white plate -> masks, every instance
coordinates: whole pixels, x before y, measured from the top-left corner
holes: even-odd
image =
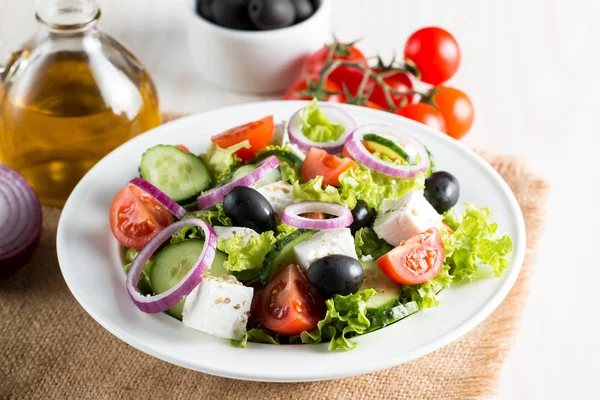
[[[432,151],[439,169],[448,170],[457,177],[461,186],[460,202],[470,202],[491,207],[502,232],[510,234],[514,242],[514,251],[510,259],[510,268],[498,279],[491,279],[443,291],[440,307],[421,311],[406,319],[384,329],[356,338],[358,345],[354,351],[329,353],[326,344],[314,345],[277,346],[251,343],[246,349],[231,347],[228,342],[185,327],[178,321],[165,314],[146,314],[138,310],[127,295],[118,244],[110,234],[108,212],[113,197],[136,173],[141,156],[146,149],[157,144],[184,144],[197,154],[206,149],[211,136],[232,127],[273,113],[276,121],[287,120],[304,102],[275,101],[241,105],[190,116],[161,126],[128,142],[101,160],[82,180],[74,190],[64,208],[58,228],[57,251],[62,272],[68,286],[77,300],[91,316],[109,331],[127,343],[149,354],[177,365],[211,374],[240,379],[268,381],[313,381],[352,376],[401,364],[427,354],[459,338],[487,317],[502,301],[516,280],[522,264],[525,248],[525,228],[519,205],[506,184],[496,172],[478,156],[459,143],[422,125],[388,113],[355,106],[343,106],[356,120],[358,124],[379,123],[391,125],[415,135]]]

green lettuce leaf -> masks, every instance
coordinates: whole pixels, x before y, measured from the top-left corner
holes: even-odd
[[[153,294],[151,286],[150,275],[153,263],[153,259],[150,259],[143,268],[138,285],[138,289],[142,294],[146,295]],[[124,264],[124,269],[125,273],[128,273],[131,267],[131,265],[136,256],[138,255],[139,251],[134,249],[128,249],[125,255]]]
[[[259,328],[254,328],[247,331],[242,339],[238,340],[230,339],[229,343],[236,347],[246,348],[248,342],[252,342],[269,344],[280,345],[277,336],[272,335],[271,333]]]
[[[318,176],[302,184],[298,181],[293,182],[293,194],[295,200],[316,201],[320,201],[347,205],[351,210],[356,206],[356,199],[352,196],[347,198],[343,198],[335,187],[328,185],[323,186],[323,176]]]
[[[420,285],[402,285],[402,289],[401,302],[406,303],[410,301],[415,301],[420,308],[428,308],[437,306],[439,303],[438,295],[441,290],[450,286],[452,281],[452,277],[449,272],[450,268],[448,265],[444,264],[438,275],[433,279]]]
[[[185,215],[182,219],[196,218],[200,219],[206,222],[212,226],[225,226],[229,227],[232,226],[232,222],[230,218],[224,213],[222,201],[210,209],[199,211],[190,212]]]
[[[397,198],[403,196],[412,190],[423,190],[425,178],[423,174],[419,174],[413,178],[396,178],[379,173],[359,163],[359,167],[355,169],[349,169],[339,175],[341,197],[347,205],[353,204],[350,199],[359,200],[363,200],[368,206],[377,210],[384,199],[389,198]]]
[[[298,175],[295,169],[290,166],[287,162],[280,162],[280,166],[279,168],[281,173],[282,179],[282,180],[291,184],[298,181]]]
[[[298,228],[286,224],[282,222],[280,222],[277,226],[277,231],[278,233],[274,240],[277,240],[292,233],[298,229]]]
[[[244,238],[239,235],[233,236],[227,239],[219,238],[217,248],[230,256],[224,264],[225,269],[231,272],[235,272],[255,270],[259,273],[265,257],[268,252],[272,250],[275,240],[275,236],[272,231],[268,231],[256,236],[251,237],[247,244],[244,246]]]
[[[204,160],[211,174],[217,183],[227,176],[237,167],[242,163],[241,159],[235,155],[235,152],[243,148],[251,148],[250,142],[246,140],[230,147],[224,149],[214,143],[210,145],[207,152],[203,157]]]
[[[334,141],[340,138],[345,130],[344,124],[334,124],[329,120],[318,106],[317,99],[314,99],[308,106],[300,111],[300,116],[302,127],[302,132],[309,140],[320,143],[325,142]]]
[[[304,331],[298,336],[290,338],[290,343],[317,343],[329,341],[328,351],[349,350],[354,349],[358,344],[349,339],[355,336],[366,332],[370,326],[370,321],[366,314],[366,308],[368,299],[377,293],[372,289],[367,289],[356,293],[345,296],[337,295],[325,301],[327,310],[325,318],[318,322],[317,328],[310,332]]]
[[[370,255],[375,260],[391,250],[393,247],[383,240],[379,238],[373,229],[369,227],[364,227],[355,232],[354,243],[358,257]]]
[[[507,256],[512,252],[513,246],[511,238],[507,235],[500,236],[497,232],[498,224],[490,221],[492,211],[486,207],[480,207],[466,203],[461,217],[458,216],[454,210],[450,210],[444,214],[444,222],[454,230],[454,234],[442,233],[445,248],[446,262],[450,267],[450,272],[453,276],[455,282],[469,282],[476,279],[487,278],[501,275],[508,266]]]

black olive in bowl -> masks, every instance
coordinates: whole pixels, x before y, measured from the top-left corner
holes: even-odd
[[[242,30],[249,30],[253,29],[253,25],[248,14],[248,0],[212,0],[210,10],[212,13],[213,19],[216,24],[228,28]]]
[[[283,28],[292,25],[296,18],[296,14],[294,5],[291,0],[250,0],[248,6],[248,11],[250,19],[256,28],[263,30],[269,30]]]
[[[296,22],[300,22],[307,19],[314,13],[314,9],[313,5],[310,0],[292,0],[295,10]]]

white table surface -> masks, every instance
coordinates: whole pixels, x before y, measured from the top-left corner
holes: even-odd
[[[400,55],[407,35],[421,27],[435,24],[446,28],[455,35],[463,51],[462,65],[452,84],[469,94],[476,107],[476,119],[473,129],[463,141],[469,145],[498,152],[526,155],[534,168],[552,182],[553,188],[549,202],[547,224],[541,244],[538,264],[517,342],[503,371],[498,399],[529,399],[598,398],[595,389],[600,371],[600,266],[597,253],[600,225],[600,159],[600,3],[594,1],[542,0],[466,1],[334,0],[333,28],[342,41],[365,37],[360,46],[365,53],[391,56],[393,49]],[[131,49],[149,69],[157,84],[163,109],[185,112],[197,112],[232,104],[254,101],[261,98],[218,90],[206,84],[188,60],[185,18],[186,9],[182,0],[100,0],[103,12],[101,27]],[[33,0],[0,0],[0,28],[10,45],[16,45],[34,30]]]

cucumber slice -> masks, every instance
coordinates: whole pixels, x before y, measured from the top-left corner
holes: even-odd
[[[189,271],[200,255],[204,246],[204,241],[193,239],[166,246],[155,257],[150,275],[150,279],[152,290],[156,295],[166,291],[178,283]],[[228,274],[223,265],[227,259],[227,255],[217,250],[214,260],[209,269],[204,273],[215,277],[219,277]],[[185,299],[183,301],[165,312],[181,321]]]
[[[154,185],[175,201],[179,203],[184,204],[191,202],[206,189],[211,185],[211,178],[207,168],[202,160],[196,156],[169,145],[159,145],[149,149],[143,154],[141,163],[139,167],[139,172],[141,177]]]
[[[409,154],[394,142],[393,141],[383,137],[376,134],[365,134],[363,137],[364,144],[367,149],[372,152],[377,152],[383,154],[387,156],[393,160],[400,158],[409,163],[410,165],[413,161]]]
[[[294,248],[297,244],[310,239],[316,231],[303,229],[299,229],[278,240],[274,245],[274,248],[265,257],[261,271],[260,278],[260,283],[264,286],[281,270],[291,264],[296,264],[296,258],[294,252]]]
[[[362,262],[365,278],[361,290],[372,288],[376,290],[377,294],[371,297],[367,303],[367,315],[371,324],[368,331],[379,329],[390,324],[398,321],[415,312],[419,309],[416,302],[411,302],[404,304],[400,303],[401,285],[392,280],[381,271],[374,261]]]
[[[255,163],[257,163],[271,156],[276,156],[280,162],[285,162],[299,174],[303,162],[301,158],[297,155],[290,151],[282,149],[274,149],[262,153],[256,158]]]

